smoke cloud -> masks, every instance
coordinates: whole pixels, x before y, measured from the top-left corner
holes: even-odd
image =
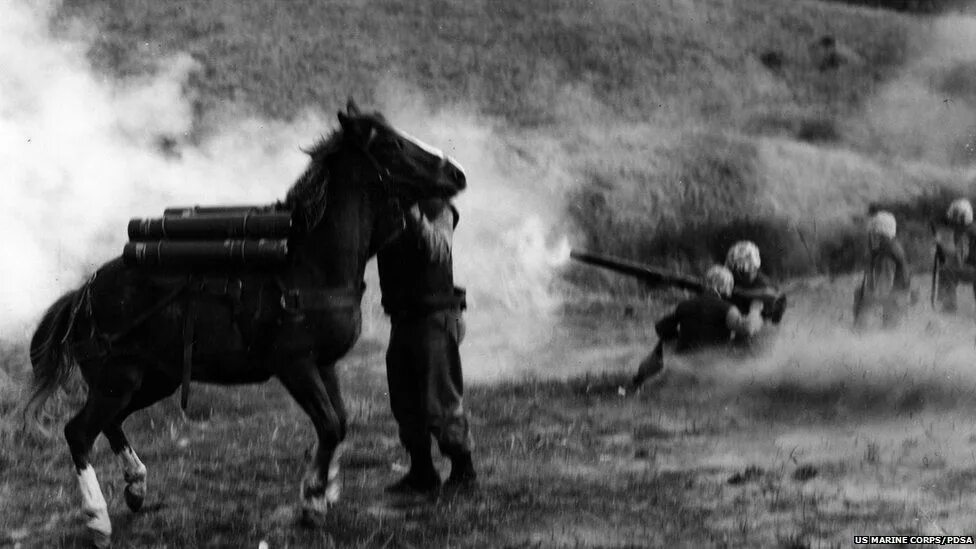
[[[192,105],[186,95],[188,78],[198,67],[186,54],[160,59],[152,76],[118,80],[95,73],[86,57],[92,30],[77,22],[71,36],[53,35],[47,22],[57,5],[6,1],[0,19],[0,157],[5,199],[0,204],[0,231],[6,243],[0,265],[0,338],[16,341],[26,337],[44,309],[61,293],[77,286],[101,264],[121,253],[127,218],[160,215],[163,208],[172,205],[265,203],[281,198],[308,161],[300,149],[335,125],[334,120],[311,110],[296,117],[296,124],[270,120],[234,112],[216,113],[216,130],[201,136],[195,131]],[[552,329],[554,265],[568,256],[568,243],[561,238],[559,186],[568,184],[568,175],[560,171],[552,149],[518,153],[518,144],[496,132],[491,123],[462,108],[433,111],[425,105],[421,93],[391,81],[379,107],[394,124],[447,151],[466,168],[471,187],[456,200],[462,217],[456,236],[456,278],[469,289],[469,337],[462,346],[469,379],[484,379],[497,375],[509,362],[498,354],[538,347]],[[380,311],[375,269],[371,269],[363,337],[384,340],[388,326]]]
[[[557,309],[562,299],[556,287],[560,265],[568,261],[569,244],[562,190],[576,183],[557,148],[544,139],[510,134],[464,107],[432,109],[427,106],[420,91],[392,79],[380,87],[385,91],[379,102],[391,123],[444,150],[465,168],[469,187],[454,200],[461,218],[454,236],[455,281],[468,291],[467,335],[461,347],[466,379],[478,382],[526,373],[526,357],[545,348],[556,335]],[[367,322],[366,336],[382,337],[377,331],[386,329],[385,321],[378,321],[378,294],[372,297],[373,322]]]
[[[7,1],[0,19],[0,161],[5,199],[0,204],[0,232],[4,239],[4,254],[0,262],[0,333],[6,340],[22,337],[44,309],[62,292],[77,285],[101,263],[119,254],[125,239],[125,222],[129,217],[160,215],[164,206],[176,204],[265,202],[280,198],[303,167],[306,159],[298,147],[327,128],[316,116],[301,116],[302,123],[290,124],[245,117],[227,121],[219,131],[191,145],[192,109],[183,92],[189,75],[197,68],[192,58],[179,55],[159,60],[155,75],[117,82],[95,73],[85,56],[88,46],[82,38],[53,37],[47,25],[55,3],[42,3],[37,6]]]

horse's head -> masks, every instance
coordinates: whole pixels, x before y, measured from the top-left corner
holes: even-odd
[[[358,224],[366,256],[374,254],[402,230],[404,221],[404,209],[419,201],[436,198],[448,200],[466,187],[465,175],[460,166],[440,151],[394,128],[378,113],[362,113],[350,99],[347,109],[338,113],[341,129],[322,139],[307,151],[311,159],[310,164],[289,191],[283,205],[292,210],[300,234],[316,241],[308,249],[311,254],[334,254],[335,250],[349,246],[348,242],[341,244],[336,240],[350,237],[349,228]],[[332,209],[332,215],[326,216],[326,208]]]
[[[463,169],[452,159],[439,150],[391,126],[380,113],[362,113],[350,98],[345,112],[339,110],[338,118],[343,131],[344,140],[361,151],[375,167],[388,192],[404,206],[428,198],[451,198],[466,187],[466,178]]]

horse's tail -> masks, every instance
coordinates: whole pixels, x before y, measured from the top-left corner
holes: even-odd
[[[62,296],[46,311],[32,337],[30,347],[30,358],[33,369],[33,378],[31,395],[24,409],[24,420],[32,419],[35,425],[43,431],[41,424],[41,416],[45,404],[58,388],[67,380],[76,361],[69,345],[69,337],[73,324],[77,306],[84,293],[80,290],[74,290]]]

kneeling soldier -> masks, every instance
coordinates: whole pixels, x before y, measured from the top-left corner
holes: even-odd
[[[727,268],[717,265],[710,268],[705,277],[706,292],[696,297],[679,303],[672,313],[661,319],[654,327],[660,339],[653,351],[640,364],[638,372],[632,381],[632,389],[638,388],[646,379],[663,371],[663,342],[675,341],[675,353],[681,353],[699,350],[709,347],[728,345],[734,337],[751,337],[761,329],[763,321],[761,315],[763,306],[760,300],[751,301],[747,315],[743,315],[737,307],[727,300],[733,290],[733,276]]]
[[[896,220],[890,212],[879,211],[868,221],[868,235],[869,251],[868,264],[863,276],[862,282],[855,294],[854,309],[854,326],[858,329],[865,327],[871,314],[881,309],[883,328],[893,328],[899,323],[911,299],[911,287],[910,272],[902,245],[896,238]]]
[[[765,298],[774,298],[779,295],[779,290],[769,277],[760,272],[761,261],[758,247],[752,241],[740,241],[733,245],[727,253],[725,265],[733,276],[734,282],[733,286],[737,295],[729,300],[736,305],[742,314],[748,314],[754,300],[761,300]]]

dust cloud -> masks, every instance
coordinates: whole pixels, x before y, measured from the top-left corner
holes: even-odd
[[[909,59],[900,73],[880,87],[876,95],[866,103],[861,121],[882,156],[869,156],[843,149],[819,151],[816,155],[800,146],[779,145],[779,154],[768,144],[763,150],[767,168],[785,163],[788,169],[779,169],[779,180],[791,182],[796,196],[821,191],[828,203],[847,205],[817,214],[822,226],[851,218],[871,200],[907,198],[919,192],[915,179],[958,181],[962,189],[973,180],[976,151],[976,17],[960,16],[933,18],[913,38]],[[976,402],[976,331],[972,322],[973,311],[967,287],[959,287],[962,312],[952,317],[933,312],[926,299],[912,307],[905,323],[892,332],[876,331],[856,335],[850,328],[850,310],[855,281],[833,283],[831,293],[790,313],[801,318],[786,323],[773,347],[750,368],[747,381],[766,388],[789,388],[808,395],[821,394],[854,405],[888,407],[890,412],[919,405],[952,405],[963,401]],[[821,185],[808,177],[816,169],[795,160],[819,157]],[[913,285],[927,295],[930,279],[918,275]]]

